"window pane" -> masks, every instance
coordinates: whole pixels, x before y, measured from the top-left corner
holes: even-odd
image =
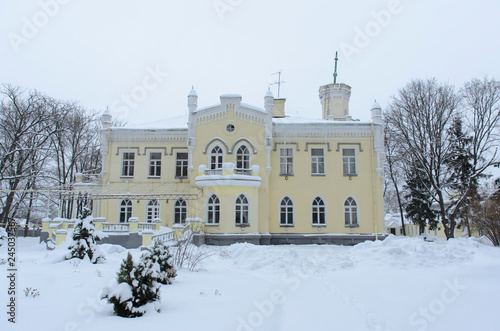
[[[355,156],[355,150],[353,149],[343,149],[343,156]]]

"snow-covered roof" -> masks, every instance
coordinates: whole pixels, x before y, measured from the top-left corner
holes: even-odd
[[[282,118],[273,118],[273,123],[280,124],[318,124],[333,125],[331,124],[340,125],[338,124],[347,125],[353,125],[366,124],[366,122],[354,121],[336,121],[320,119],[316,118],[316,119],[307,118],[298,116],[291,116],[287,115],[286,117]]]
[[[139,124],[133,124],[125,126],[123,129],[153,129],[151,130],[158,129],[188,129],[188,115],[182,115],[167,119],[150,122]],[[115,129],[120,129],[122,128],[112,128]]]

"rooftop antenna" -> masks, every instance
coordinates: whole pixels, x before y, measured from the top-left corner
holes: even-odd
[[[337,50],[335,57],[335,68],[333,76],[334,78],[334,84],[336,84],[337,74],[338,76],[337,72],[337,68],[338,56],[338,52]]]
[[[286,82],[281,80],[281,76],[282,70],[280,70],[270,75],[274,75],[278,74],[278,81],[276,81],[269,84],[272,85],[278,85],[278,92],[277,96],[279,99],[280,95],[280,90],[281,84],[285,83]]]

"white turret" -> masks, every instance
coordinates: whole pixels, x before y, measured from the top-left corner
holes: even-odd
[[[108,106],[105,111],[102,113],[101,118],[102,127],[103,129],[107,129],[110,127],[111,127],[112,120],[112,116],[110,112]]]
[[[374,123],[383,123],[382,118],[382,109],[379,103],[375,100],[375,101],[372,106],[371,111],[371,118]]]

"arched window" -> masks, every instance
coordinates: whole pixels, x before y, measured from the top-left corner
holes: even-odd
[[[318,196],[313,200],[312,205],[312,224],[315,225],[325,225],[326,223],[326,218],[325,203],[323,199],[322,198]]]
[[[222,169],[223,159],[224,155],[223,151],[220,146],[216,146],[214,147],[213,147],[210,153],[210,169]]]
[[[132,216],[132,202],[129,200],[122,200],[120,204],[120,214],[119,219],[120,223],[123,223],[128,222],[129,218],[133,217]]]
[[[250,169],[250,153],[248,149],[244,144],[237,149],[236,156],[236,170],[242,171]]]
[[[280,205],[280,225],[293,225],[294,219],[294,208],[293,201],[287,196],[281,200]]]
[[[177,200],[174,206],[174,223],[183,223],[187,217],[187,204],[185,200],[181,199],[180,199],[178,200]]]
[[[246,196],[242,194],[241,193],[236,200],[235,207],[235,221],[236,225],[240,225],[249,224],[249,202]]]
[[[358,225],[358,207],[356,201],[351,197],[349,197],[345,200],[344,205],[344,213],[345,225],[348,226]]]
[[[220,201],[217,195],[213,194],[214,195],[210,196],[207,202],[207,223],[210,224],[219,224],[220,218]]]
[[[160,205],[158,201],[156,200],[150,200],[147,205],[146,216],[146,220],[147,222],[151,222],[155,219],[160,218]]]

